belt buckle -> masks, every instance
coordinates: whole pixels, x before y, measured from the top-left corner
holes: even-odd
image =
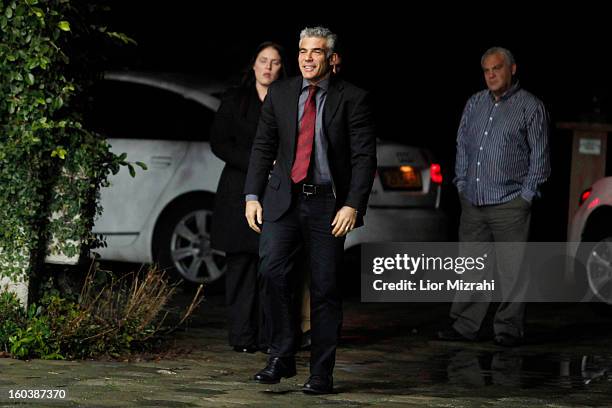
[[[302,184],[302,193],[306,195],[308,198],[311,194],[312,195],[316,194],[316,187],[315,185],[307,184]]]

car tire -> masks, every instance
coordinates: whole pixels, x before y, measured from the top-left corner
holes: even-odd
[[[179,203],[164,214],[158,222],[154,236],[153,256],[160,268],[167,271],[176,278],[191,284],[210,283],[220,278],[225,272],[226,267],[225,260],[225,254],[221,251],[213,250],[210,245],[210,229],[212,221],[212,205],[204,205],[200,202],[191,201]]]
[[[578,263],[583,266],[581,267],[588,285],[589,292],[593,297],[593,301],[601,303],[596,308],[601,308],[602,304],[612,307],[612,237],[605,237],[592,242],[581,242],[577,255]]]

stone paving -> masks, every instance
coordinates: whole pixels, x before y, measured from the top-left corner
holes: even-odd
[[[612,358],[610,318],[598,316],[589,305],[534,305],[529,316],[530,342],[521,348],[507,349],[496,346],[490,341],[475,343],[453,343],[431,340],[436,330],[444,325],[448,304],[361,304],[357,301],[346,303],[343,342],[339,349],[335,374],[336,394],[324,396],[306,396],[299,390],[308,375],[306,351],[298,354],[298,375],[275,386],[257,385],[248,379],[265,364],[265,354],[236,354],[226,345],[222,299],[213,298],[203,304],[190,329],[176,333],[172,353],[158,360],[110,361],[57,361],[0,359],[0,406],[105,407],[308,407],[318,406],[361,407],[521,407],[612,406],[612,382],[608,378],[608,371],[612,369]],[[11,391],[36,389],[65,390],[65,399],[10,399]]]

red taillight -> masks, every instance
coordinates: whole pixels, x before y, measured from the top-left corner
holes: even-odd
[[[581,193],[579,200],[579,206],[586,202],[590,196],[592,192],[592,188],[589,188]]]
[[[430,177],[432,182],[434,183],[441,184],[443,180],[442,171],[441,172],[441,167],[439,164],[433,163],[430,167]]]
[[[600,199],[597,197],[596,197],[589,203],[588,208],[590,210],[596,207],[600,204]]]

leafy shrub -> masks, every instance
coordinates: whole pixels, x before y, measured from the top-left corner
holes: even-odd
[[[0,275],[19,278],[31,273],[41,262],[49,248],[52,253],[71,257],[79,255],[82,243],[96,242],[91,232],[94,215],[102,210],[96,203],[100,186],[107,184],[109,175],[118,171],[121,165],[128,165],[124,157],[113,154],[108,143],[101,137],[83,128],[81,117],[83,106],[82,90],[100,75],[102,56],[95,54],[106,42],[119,40],[125,43],[133,41],[121,34],[112,32],[98,21],[104,5],[93,2],[70,0],[4,0],[0,5]]]
[[[10,349],[10,354],[17,358],[27,358],[30,356],[37,356],[44,359],[60,359],[64,357],[60,354],[59,344],[55,341],[50,322],[49,316],[44,314],[44,309],[40,308],[36,308],[36,305],[31,305],[28,311],[27,322],[24,328],[19,327],[14,334],[9,337]]]
[[[8,353],[10,348],[9,337],[25,326],[26,319],[26,315],[23,308],[15,294],[11,292],[2,292],[0,295],[0,314],[1,318],[0,323],[0,343],[1,351]]]
[[[45,359],[88,358],[106,355],[115,357],[137,349],[147,348],[157,340],[161,335],[171,331],[163,326],[166,315],[164,307],[176,291],[176,286],[169,284],[164,272],[152,267],[143,273],[133,273],[118,279],[110,275],[107,283],[100,286],[95,283],[95,273],[90,273],[85,281],[83,288],[78,300],[72,300],[62,296],[56,291],[49,291],[40,301],[38,306],[34,304],[30,306],[26,314],[13,294],[7,293],[0,294],[0,313],[7,317],[0,326],[0,345],[14,357],[23,359],[36,357]],[[196,294],[192,303],[186,311],[181,323],[193,312],[202,299],[200,289]]]

